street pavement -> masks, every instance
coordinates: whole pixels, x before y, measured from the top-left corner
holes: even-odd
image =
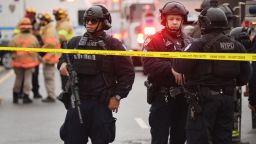
[[[42,103],[41,100],[34,100],[32,104],[27,105],[19,104],[16,105],[12,104],[12,89],[15,77],[12,70],[6,71],[0,72],[0,95],[3,99],[2,104],[0,104],[0,144],[59,144],[63,143],[59,137],[59,129],[64,120],[66,111],[61,102],[51,103]],[[112,144],[150,144],[150,129],[147,121],[149,113],[149,106],[146,102],[146,90],[143,84],[146,78],[141,72],[136,72],[135,82],[132,90],[127,98],[121,101],[120,109],[117,114],[113,114],[117,119],[116,125],[117,129],[116,141]],[[251,144],[256,144],[256,131],[251,129],[251,119],[250,112],[247,107],[247,98],[243,98],[243,108],[242,131],[242,140]],[[42,71],[40,71],[40,92],[45,98],[46,94],[42,75]],[[60,93],[60,79],[56,70],[56,94]]]

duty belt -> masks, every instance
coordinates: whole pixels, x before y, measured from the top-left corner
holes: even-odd
[[[179,87],[160,87],[160,92],[164,97],[165,102],[168,103],[169,99],[172,98],[177,98],[175,97],[183,93],[182,89]]]
[[[223,94],[233,96],[235,88],[236,87],[232,87],[220,88],[216,88],[204,87],[201,89],[205,89],[209,91],[211,95],[222,95]]]

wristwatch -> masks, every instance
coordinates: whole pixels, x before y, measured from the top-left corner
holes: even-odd
[[[121,100],[121,96],[119,95],[115,95],[115,97],[119,102]]]

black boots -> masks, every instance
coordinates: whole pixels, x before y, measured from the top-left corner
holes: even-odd
[[[39,93],[34,93],[34,98],[37,99],[41,99],[42,97],[42,95],[38,92]]]
[[[24,94],[23,99],[23,104],[28,104],[32,103],[32,101],[29,97],[28,95]]]
[[[19,99],[18,94],[19,93],[14,92],[13,93],[13,104],[17,104],[18,102],[18,97]]]
[[[13,104],[18,104],[18,102],[19,98],[23,100],[23,104],[28,104],[32,103],[32,101],[29,97],[28,95],[24,94],[23,97],[19,97],[19,93],[13,92]]]

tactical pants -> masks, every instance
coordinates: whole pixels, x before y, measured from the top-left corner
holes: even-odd
[[[39,66],[40,65],[36,66],[32,74],[32,90],[34,95],[39,93],[39,79],[38,81],[39,73]]]
[[[82,116],[84,123],[83,125],[80,124],[77,109],[69,108],[67,112],[65,121],[60,130],[60,135],[61,139],[66,143],[64,144],[85,144],[88,142],[88,138],[90,138],[92,143],[93,144],[108,144],[109,142],[114,140],[115,136],[115,118],[113,118],[111,110],[104,104],[101,103],[96,100],[82,100],[80,105],[81,111]]]
[[[31,91],[32,83],[31,85],[32,77],[33,68],[26,68],[28,69],[22,68],[14,68],[14,70],[16,77],[14,85],[13,92],[18,93],[20,93],[22,85],[22,81],[23,83],[23,90],[24,94],[29,95],[29,94]]]
[[[161,97],[156,97],[151,106],[150,111],[149,119],[149,123],[151,127],[151,133],[152,139],[151,144],[168,144],[168,136],[169,138],[169,144],[184,144],[186,140],[185,131],[186,120],[187,112],[187,104],[185,98],[182,96],[170,100],[168,103],[165,103],[163,98]]]
[[[55,98],[56,94],[55,96],[55,69],[56,69],[54,64],[43,64],[43,68],[44,80],[47,93],[49,97]]]
[[[256,95],[256,62],[252,62],[252,65],[251,63],[253,71],[252,76],[249,82],[249,99],[255,97]]]
[[[188,116],[187,125],[187,144],[230,144],[232,143],[232,139],[233,117],[233,96],[229,95],[221,94],[213,95],[209,94],[206,94],[202,95],[202,112],[195,120],[191,119],[190,115]]]

